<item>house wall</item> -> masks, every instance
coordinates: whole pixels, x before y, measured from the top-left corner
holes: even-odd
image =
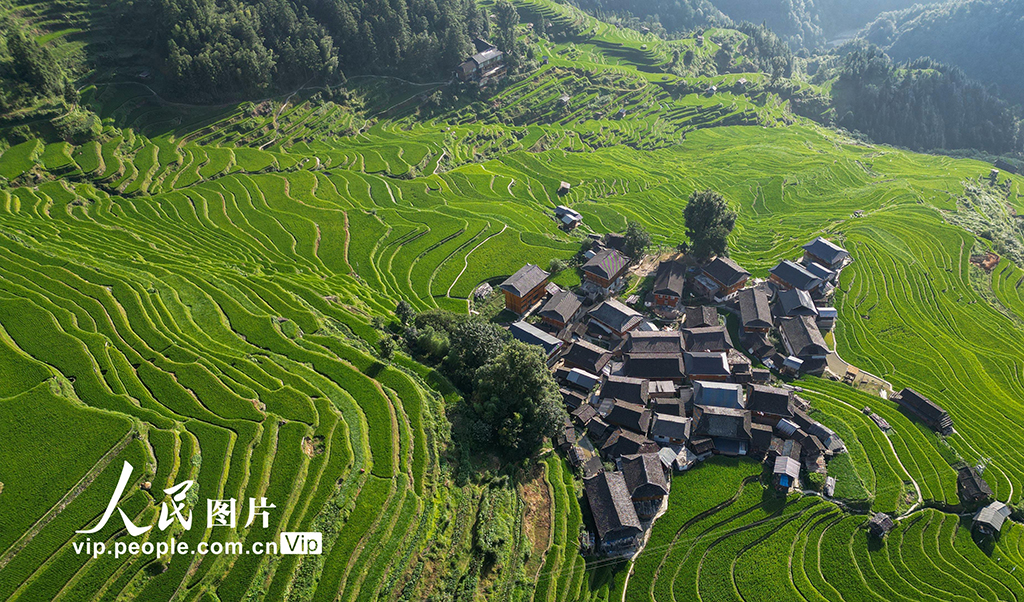
[[[794,287],[790,283],[786,282],[780,278],[775,274],[770,274],[770,281],[776,284],[780,289],[784,290],[788,290]]]
[[[686,376],[691,380],[711,381],[716,382],[725,382],[728,380],[728,376],[708,375],[692,374]]]
[[[506,309],[518,314],[522,314],[543,297],[548,280],[546,279],[523,297],[519,297],[507,290],[503,290],[505,297],[506,305]]]
[[[659,306],[664,306],[673,307],[677,305],[680,300],[680,296],[669,295],[655,294],[655,304]]]

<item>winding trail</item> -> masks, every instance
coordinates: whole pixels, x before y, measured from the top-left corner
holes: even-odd
[[[502,230],[486,238],[469,251],[464,258],[464,267],[453,281],[446,293],[446,297],[451,298],[451,292],[456,283],[457,283],[468,267],[468,258],[474,251],[491,239],[501,234],[508,228],[508,224],[504,224]]]

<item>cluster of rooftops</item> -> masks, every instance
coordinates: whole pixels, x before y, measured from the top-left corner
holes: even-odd
[[[582,475],[595,529],[580,541],[585,551],[614,555],[635,553],[649,524],[667,503],[672,471],[684,471],[714,454],[752,457],[765,463],[775,489],[784,493],[801,486],[802,474],[817,473],[825,476],[824,495],[832,496],[837,481],[827,475],[827,461],[833,454],[845,452],[844,442],[832,431],[813,419],[810,407],[791,387],[774,385],[772,371],[752,366],[751,356],[780,373],[823,373],[830,352],[821,332],[834,328],[836,312],[828,303],[841,271],[852,259],[847,251],[820,236],[806,245],[800,262],[784,260],[769,271],[769,279],[747,286],[751,274],[727,257],[718,257],[702,266],[688,266],[678,261],[661,261],[653,288],[642,304],[651,311],[644,314],[614,297],[624,286],[631,260],[621,252],[622,235],[606,235],[588,251],[581,269],[583,284],[575,291],[565,290],[549,282],[550,274],[529,263],[501,284],[507,309],[521,316],[535,315],[534,324],[520,319],[509,326],[514,338],[542,347],[571,417],[556,442]],[[891,397],[904,411],[943,434],[952,433],[952,421],[944,410],[909,387]],[[1002,510],[979,511],[982,532],[995,528]],[[739,316],[738,342],[721,319],[720,310]],[[705,304],[683,306],[685,297]],[[876,424],[887,429],[889,424],[878,416]],[[891,528],[891,518],[875,517]],[[641,306],[639,299],[629,298],[632,305]],[[668,328],[654,325],[670,320]]]

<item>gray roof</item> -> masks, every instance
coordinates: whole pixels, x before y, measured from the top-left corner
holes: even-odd
[[[654,417],[654,421],[650,431],[650,437],[664,437],[670,439],[674,439],[685,440],[689,439],[691,424],[691,419],[683,416],[667,414],[656,413]]]
[[[809,316],[798,316],[781,319],[780,329],[792,348],[792,354],[798,357],[825,355],[828,353],[828,347],[813,318]]]
[[[789,260],[783,260],[777,265],[769,270],[771,274],[775,276],[785,283],[795,288],[808,291],[814,289],[821,283],[821,279],[814,275],[801,265]]]
[[[621,466],[628,490],[632,497],[654,497],[668,495],[668,484],[662,464],[657,452],[623,456]]]
[[[989,527],[996,532],[1000,531],[1004,523],[1011,513],[1010,508],[1002,502],[994,501],[979,510],[976,514],[974,518],[975,523],[979,523]]]
[[[514,339],[533,345],[540,346],[544,351],[546,355],[550,355],[562,345],[562,341],[555,337],[526,322],[520,321],[512,324],[509,329]]]
[[[611,352],[585,341],[577,340],[570,346],[563,359],[567,364],[571,364],[596,374],[600,373],[605,366],[611,360]]]
[[[602,446],[602,451],[605,455],[613,458],[633,454],[645,453],[650,452],[657,453],[659,446],[645,436],[641,434],[620,428],[616,428],[608,437]],[[591,420],[591,425],[595,422]]]
[[[617,250],[613,249],[607,249],[599,252],[595,255],[583,265],[582,270],[606,279],[611,279],[614,277],[627,266],[629,260]]]
[[[683,349],[683,342],[682,333],[678,331],[631,331],[627,336],[624,348],[625,353],[673,353],[680,354]]]
[[[686,351],[727,351],[730,347],[726,333],[727,331],[725,326],[707,326],[709,327],[691,328],[687,328],[682,331]]]
[[[692,430],[693,436],[743,440],[749,440],[751,436],[751,419],[749,411],[727,408],[694,406],[694,421],[695,425]]]
[[[658,268],[653,291],[656,294],[674,296],[681,296],[683,290],[685,278],[685,266],[675,261],[662,261]]]
[[[750,411],[786,417],[793,416],[790,390],[757,384],[750,384],[748,390],[748,395],[746,401],[746,406]]]
[[[594,476],[585,480],[585,490],[599,538],[603,539],[612,534],[615,538],[639,535],[641,531],[640,523],[631,500],[624,476],[621,472],[600,472]]]
[[[824,281],[832,280],[836,274],[836,272],[824,266],[817,262],[812,262],[805,266],[808,271],[817,277]]]
[[[802,248],[811,254],[833,265],[850,254],[841,247],[822,237],[818,237],[809,243],[805,244]]]
[[[651,418],[651,411],[642,405],[620,401],[616,401],[613,406],[611,411],[605,419],[610,424],[622,427],[638,433],[646,435],[649,431]]]
[[[797,289],[789,289],[778,293],[778,301],[782,316],[809,315],[817,315],[817,309],[809,293],[805,291]]]
[[[714,382],[694,381],[694,394],[693,403],[700,406],[739,409],[745,409],[743,386],[739,384]]]
[[[551,319],[562,322],[568,322],[572,317],[580,308],[582,304],[576,294],[570,291],[563,291],[553,295],[542,307],[538,314],[540,317]]]
[[[503,53],[496,48],[490,48],[472,56],[470,60],[474,61],[478,66],[489,60],[501,57]]]
[[[746,328],[770,328],[772,324],[771,314],[767,296],[763,290],[759,287],[740,290],[738,294],[738,299],[742,324]]]
[[[685,375],[683,360],[680,352],[674,353],[651,353],[627,354],[624,362],[623,373],[628,377],[658,380],[669,379],[681,380]]]
[[[618,332],[625,332],[639,324],[642,320],[642,315],[615,299],[608,299],[598,305],[589,312],[590,317],[607,327]]]
[[[727,355],[725,352],[686,352],[684,356],[685,370],[687,375],[696,376],[728,376],[730,372],[728,364]]]
[[[774,466],[773,474],[778,475],[786,475],[794,479],[798,479],[800,472],[800,463],[796,460],[787,456],[780,455],[776,458]]]
[[[500,284],[500,288],[510,292],[519,297],[523,297],[538,286],[540,286],[551,275],[534,264],[526,264],[526,265]]]
[[[649,384],[647,380],[641,379],[618,376],[608,376],[602,385],[600,394],[601,398],[618,399],[632,403],[646,404],[649,398]]]
[[[703,268],[703,272],[723,287],[728,287],[748,279],[751,274],[745,270],[732,260],[726,257],[718,257]]]
[[[691,306],[686,307],[684,325],[687,328],[695,328],[709,326],[717,326],[719,322],[717,307],[709,306]]]

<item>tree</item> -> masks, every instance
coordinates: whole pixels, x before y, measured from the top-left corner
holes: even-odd
[[[495,5],[496,27],[494,34],[495,43],[499,49],[506,53],[511,53],[515,50],[516,34],[515,30],[520,21],[518,12],[515,6],[507,0],[498,0]]]
[[[403,325],[407,325],[415,316],[415,311],[411,305],[404,299],[397,302],[395,313]]]
[[[567,266],[566,262],[559,258],[552,258],[549,263],[548,268],[548,272],[552,274],[556,274],[561,272],[565,270]]]
[[[542,354],[537,348],[519,341],[512,341],[501,353],[478,370],[476,390],[472,399],[473,408],[479,419],[492,429],[492,440],[500,449],[501,454],[511,459],[527,457],[539,448],[544,439],[555,435],[566,417],[557,386]]]
[[[466,320],[455,325],[449,334],[450,348],[443,364],[444,374],[461,390],[467,393],[474,391],[476,372],[479,368],[499,355],[504,349],[509,337],[508,332],[496,325],[478,320]]]
[[[649,246],[651,242],[651,236],[640,224],[634,221],[629,221],[624,236],[623,250],[624,254],[631,258],[638,259],[642,257]]]
[[[684,211],[684,217],[687,235],[690,240],[691,253],[699,260],[705,260],[714,255],[727,255],[727,239],[733,228],[737,217],[735,212],[731,211],[722,195],[711,190],[693,192]]]
[[[385,336],[380,339],[379,343],[380,357],[387,361],[392,358],[395,350],[395,342],[391,336]]]

